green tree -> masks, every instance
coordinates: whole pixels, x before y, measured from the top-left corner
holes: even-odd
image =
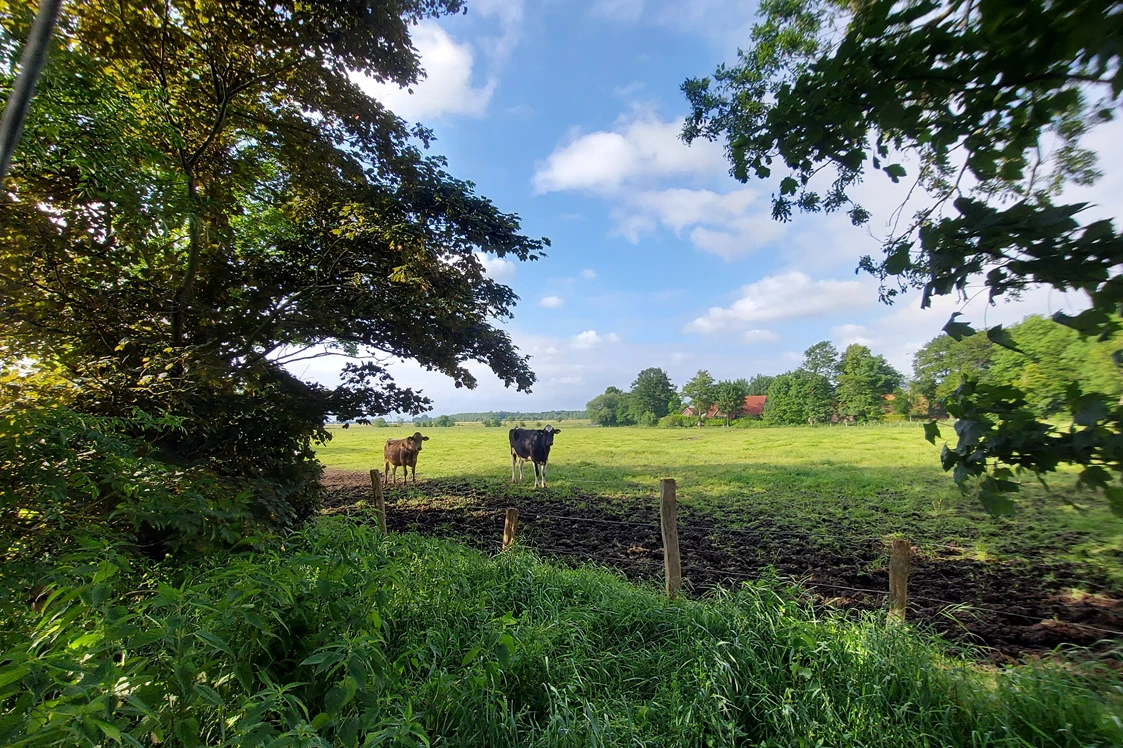
[[[1062,411],[1066,404],[1067,392],[1074,386],[1083,391],[1100,391],[1114,398],[1123,393],[1123,375],[1112,359],[1114,352],[1123,347],[1123,338],[1116,337],[1105,341],[1092,341],[1082,338],[1075,330],[1039,316],[1031,316],[1009,329],[1010,336],[1018,350],[999,348],[995,351],[989,368],[982,378],[983,382],[998,385],[1013,385],[1023,392],[1027,405],[1039,416],[1046,417]]]
[[[744,379],[720,381],[714,388],[714,398],[718,411],[724,414],[727,428],[732,419],[738,418],[743,411],[745,399],[748,393],[749,385],[748,381]]]
[[[587,415],[591,422],[603,426],[619,426],[618,419],[621,402],[621,398],[624,393],[616,387],[609,386],[604,393],[594,398],[587,405]]]
[[[804,359],[800,368],[812,374],[824,376],[830,381],[834,381],[837,375],[839,364],[839,354],[834,345],[828,341],[821,341],[808,348],[804,353]]]
[[[941,403],[959,384],[961,375],[979,379],[988,369],[996,347],[983,333],[967,336],[957,340],[942,332],[918,350],[913,359],[914,383],[919,393],[924,396],[930,405],[929,415],[935,416],[944,413]]]
[[[700,427],[716,398],[715,388],[716,382],[707,370],[699,370],[694,377],[683,386],[682,391],[684,396],[690,399],[690,403],[694,409]]]
[[[884,415],[885,405],[884,396],[892,393],[901,384],[901,375],[880,355],[874,356],[868,347],[852,343],[844,352],[838,370],[836,395],[840,415],[849,416],[858,422],[881,421]]]
[[[433,425],[436,427],[451,427],[455,426],[457,422],[450,415],[442,415],[433,421]]]
[[[495,320],[510,317],[516,296],[485,274],[479,251],[526,261],[540,256],[544,243],[521,236],[518,221],[445,171],[443,158],[425,155],[432,133],[404,123],[358,87],[356,74],[407,87],[422,74],[409,29],[424,18],[460,10],[459,0],[404,0],[395,3],[307,4],[94,1],[66,4],[59,19],[54,48],[0,201],[0,348],[28,355],[84,384],[73,406],[82,412],[119,418],[138,411],[177,418],[177,428],[157,431],[123,417],[120,428],[145,439],[161,458],[242,479],[252,475],[257,516],[287,525],[309,514],[320,486],[312,442],[329,437],[322,423],[427,409],[428,399],[396,383],[375,354],[410,359],[449,376],[460,386],[476,386],[468,362],[484,362],[509,386],[529,390],[535,375]],[[353,356],[338,387],[302,382],[283,365],[325,352]],[[0,86],[9,87],[18,44],[1,44]],[[24,38],[24,14],[0,14],[5,40]]]
[[[758,374],[749,379],[748,386],[748,390],[747,394],[750,396],[766,396],[768,393],[768,388],[775,377],[768,375]]]
[[[1107,339],[1120,329],[1123,277],[1114,271],[1123,255],[1123,240],[1110,220],[1085,219],[1085,203],[1057,204],[1067,184],[1091,185],[1098,176],[1094,154],[1081,144],[1091,127],[1112,117],[1123,92],[1122,19],[1115,0],[992,2],[840,2],[836,0],[762,0],[760,21],[736,64],[718,68],[712,78],[686,80],[683,89],[693,109],[682,132],[688,142],[700,137],[724,141],[736,179],[775,179],[772,217],[787,222],[797,212],[845,211],[856,225],[868,223],[871,214],[855,200],[854,187],[876,175],[900,184],[901,197],[926,192],[913,216],[895,223],[879,258],[865,257],[859,266],[882,279],[881,297],[888,302],[909,287],[921,288],[924,308],[937,296],[953,294],[966,299],[968,284],[981,279],[992,300],[1040,283],[1060,290],[1081,289],[1091,297],[1092,308],[1073,317],[1059,312],[1054,319],[1092,338]],[[1123,404],[1104,391],[1067,390],[1064,405],[1073,422],[1063,429],[1038,419],[1021,388],[969,380],[945,400],[948,411],[957,418],[958,442],[943,453],[943,464],[961,486],[978,477],[984,504],[992,511],[1010,511],[1010,465],[1044,474],[1067,462],[1082,466],[1081,483],[1104,489],[1112,508],[1123,516],[1123,453],[1115,447],[1123,430]],[[975,331],[954,317],[944,329],[957,340]],[[986,332],[992,342],[1009,347],[1010,335],[998,325]],[[897,155],[909,154],[919,166],[911,179]],[[926,436],[934,441],[940,430],[932,423]]]
[[[799,369],[775,377],[770,385],[763,415],[765,422],[777,425],[797,425],[823,423],[829,423],[833,413],[832,404],[832,387],[830,381],[824,376]]]
[[[638,416],[648,412],[652,413],[657,419],[667,415],[668,404],[676,392],[666,372],[661,369],[652,367],[641,371],[632,385],[631,396],[634,402],[631,406],[631,410]]]

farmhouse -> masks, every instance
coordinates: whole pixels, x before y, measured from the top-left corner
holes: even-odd
[[[733,416],[733,419],[744,416],[757,417],[761,417],[767,398],[765,395],[752,395],[746,396],[739,413]],[[711,405],[705,416],[707,419],[718,418],[725,418],[725,414],[717,409],[717,405]],[[682,416],[691,417],[697,416],[697,412],[693,406],[687,406],[682,412]]]

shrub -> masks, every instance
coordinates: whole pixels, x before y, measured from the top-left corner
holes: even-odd
[[[743,429],[766,428],[770,427],[770,424],[766,423],[762,418],[754,416],[742,416],[731,423],[732,428]]]
[[[673,428],[696,427],[698,419],[693,416],[683,416],[679,414],[670,414],[659,419],[658,426],[661,428]]]

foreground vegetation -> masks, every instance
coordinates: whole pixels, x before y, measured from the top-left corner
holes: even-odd
[[[991,518],[973,497],[963,496],[937,463],[939,448],[925,442],[921,428],[909,425],[802,427],[755,429],[695,429],[589,428],[563,425],[550,456],[550,496],[578,503],[593,501],[625,509],[639,505],[654,507],[659,478],[676,478],[683,523],[696,520],[734,525],[760,524],[780,530],[800,531],[823,547],[846,546],[900,534],[923,549],[952,543],[966,555],[1017,564],[1068,560],[1093,573],[1110,577],[1123,590],[1123,524],[1089,491],[1076,489],[1073,472],[1056,475],[1047,489],[1035,483],[1024,484],[1017,512],[1011,517]],[[506,432],[469,426],[433,431],[419,459],[419,478],[466,478],[480,491],[530,495],[530,484],[511,489],[509,449]],[[333,438],[316,453],[328,468],[366,471],[381,466],[384,439],[403,435],[413,427],[401,429],[331,428]]]
[[[16,575],[5,574],[4,660],[0,661],[0,742],[22,745],[348,745],[792,745],[1119,745],[1123,740],[1118,677],[1102,670],[1039,665],[992,671],[941,656],[924,635],[871,618],[859,620],[817,615],[783,590],[762,583],[707,601],[668,601],[655,589],[636,588],[603,571],[558,569],[519,551],[490,558],[449,543],[407,535],[384,537],[366,527],[339,520],[321,520],[279,546],[251,555],[217,557],[198,567],[163,565],[141,569],[114,549],[94,548],[56,564],[49,576],[57,585],[42,615],[12,605]]]

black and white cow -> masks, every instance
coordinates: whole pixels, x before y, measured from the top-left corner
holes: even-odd
[[[539,477],[542,487],[546,488],[546,469],[550,451],[553,444],[554,435],[560,433],[560,429],[555,429],[548,424],[544,429],[534,430],[518,428],[511,429],[509,433],[512,461],[512,482],[515,482],[515,474],[516,462],[518,466],[519,481],[523,479],[522,471],[523,463],[528,460],[532,462],[535,470],[535,488],[539,487]]]

